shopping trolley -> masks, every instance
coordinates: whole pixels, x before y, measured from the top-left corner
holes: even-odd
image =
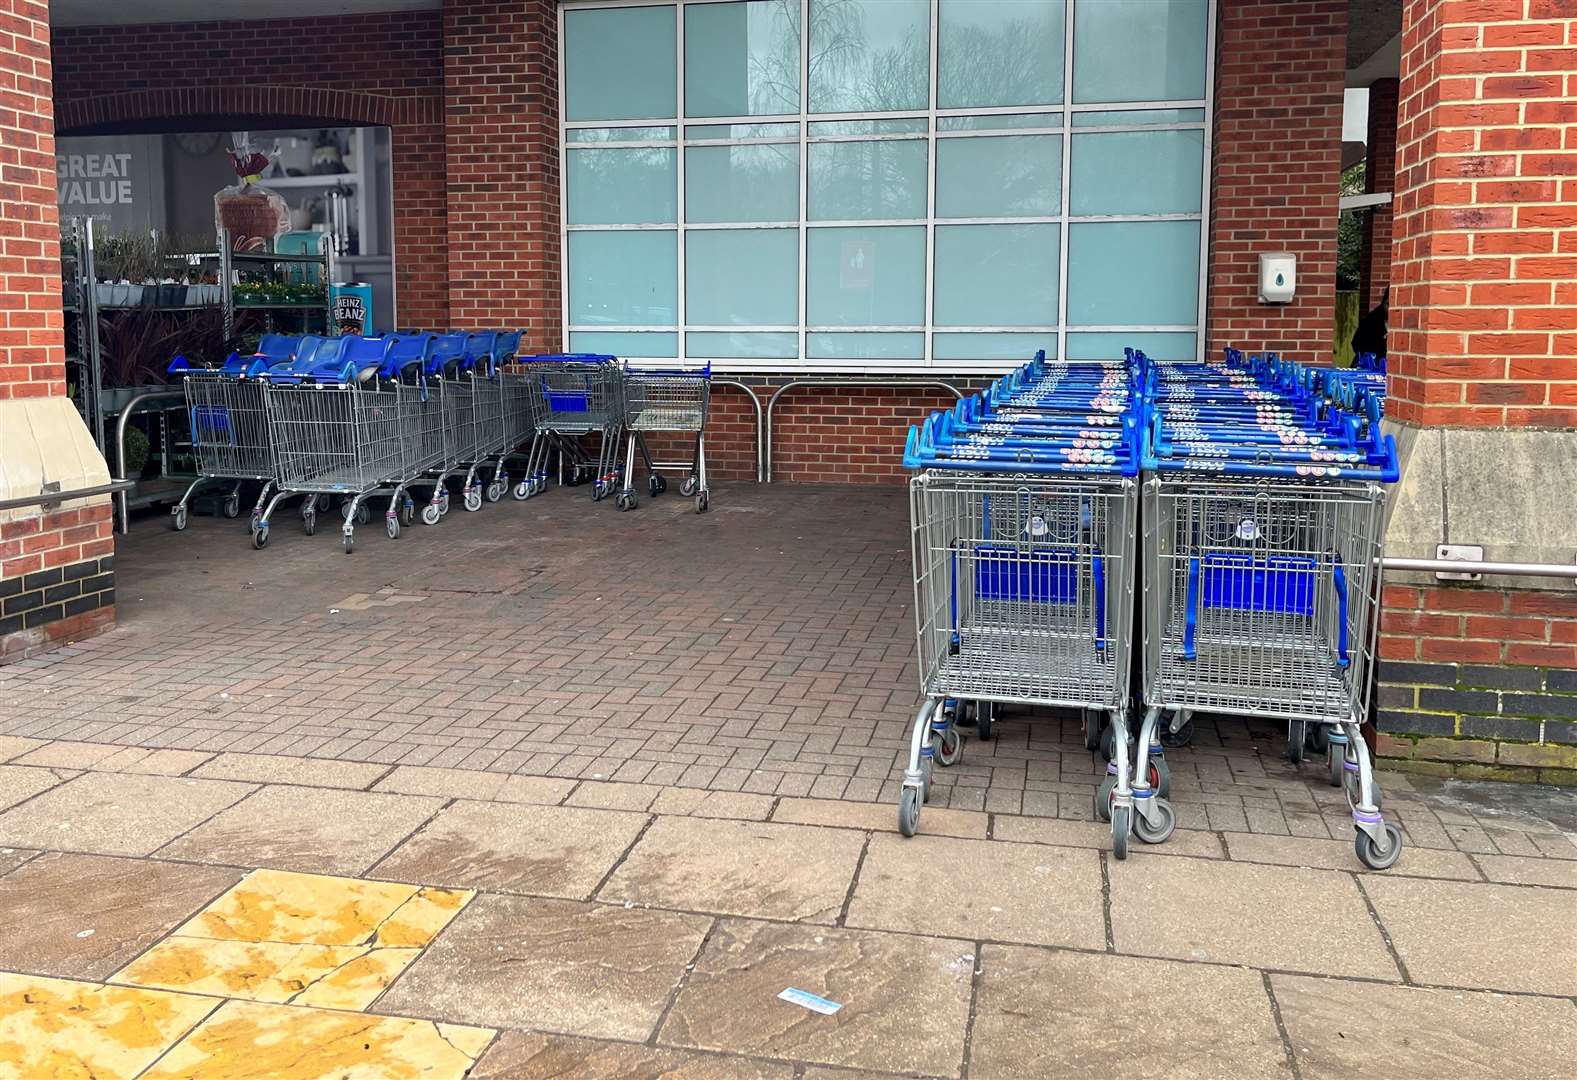
[[[700,370],[625,367],[623,373],[624,420],[627,444],[623,477],[624,485],[615,502],[619,510],[633,509],[639,504],[633,485],[637,448],[648,470],[648,490],[654,498],[666,490],[666,481],[652,457],[645,437],[650,431],[694,435],[694,451],[689,462],[677,465],[688,472],[679,489],[685,497],[695,496],[697,513],[705,513],[709,504],[704,455],[704,431],[710,400],[710,364]]]
[[[904,465],[921,471],[909,482],[919,676],[924,701],[914,721],[898,810],[900,831],[912,836],[929,792],[932,763],[951,764],[962,751],[949,706],[960,701],[1072,707],[1111,713],[1115,724],[1125,723],[1129,694],[1137,500],[1139,396],[1120,365],[1049,363],[1037,359],[949,413],[938,413],[908,434]],[[1113,837],[1117,854],[1125,857],[1134,798],[1125,788]]]
[[[412,490],[421,487],[430,487],[433,495],[421,512],[424,524],[437,524],[447,503],[447,494],[439,478],[446,455],[441,381],[428,381],[437,339],[429,333],[390,335],[390,346],[379,376],[384,386],[398,396],[401,465],[385,513],[385,529],[390,539],[398,538],[401,528],[410,526],[417,516]]]
[[[491,475],[484,491],[487,501],[496,503],[510,488],[509,463],[522,460],[521,450],[530,440],[534,429],[528,381],[514,362],[524,332],[519,330],[501,330],[494,333],[490,357],[496,383],[498,435],[496,440],[497,452],[492,463]]]
[[[618,486],[619,435],[623,425],[622,380],[617,358],[600,354],[555,354],[516,358],[525,369],[532,400],[535,431],[525,477],[514,488],[514,498],[525,499],[545,489],[548,479],[548,463],[554,450],[559,454],[561,474],[567,473],[570,483],[579,483],[589,475],[593,481],[592,499],[599,500]],[[580,440],[594,436],[598,439],[597,458],[591,458]]]
[[[268,542],[271,515],[282,498],[292,494],[307,495],[303,510],[304,531],[313,534],[320,497],[344,496],[342,538],[347,554],[354,550],[354,525],[365,518],[364,500],[399,481],[403,460],[400,391],[378,380],[394,342],[388,339],[330,338],[331,349],[320,347],[312,361],[300,361],[272,369],[264,375],[264,401],[273,448],[278,491],[270,501],[253,533],[253,545],[261,550]]]
[[[1379,432],[1377,404],[1368,401],[1357,415],[1309,392],[1310,380],[1294,368],[1229,354],[1227,365],[1154,365],[1144,448],[1143,513],[1143,636],[1145,716],[1137,739],[1137,770],[1154,744],[1162,713],[1171,712],[1174,729],[1194,710],[1285,720],[1292,760],[1300,759],[1310,725],[1320,733],[1332,783],[1344,786],[1352,808],[1357,856],[1377,870],[1394,864],[1403,846],[1400,831],[1382,818],[1369,752],[1361,734],[1374,655],[1385,486],[1398,478],[1395,441]]]
[[[246,481],[260,482],[262,486],[250,518],[253,529],[273,486],[273,461],[259,375],[273,366],[291,362],[300,354],[313,354],[321,338],[264,334],[254,354],[232,353],[219,369],[192,365],[185,356],[175,356],[166,371],[180,377],[185,394],[197,475],[172,510],[171,525],[178,532],[188,525],[188,504],[198,489],[219,481],[233,482],[220,507],[224,518],[239,517],[241,490]]]

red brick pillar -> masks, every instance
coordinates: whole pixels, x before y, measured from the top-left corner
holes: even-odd
[[[1309,362],[1330,358],[1334,319],[1342,113],[1348,0],[1221,0],[1219,11],[1211,189],[1210,253],[1208,266],[1207,349],[1212,355],[1228,344],[1247,350],[1275,350]],[[1289,251],[1297,256],[1297,296],[1290,304],[1263,304],[1258,299],[1258,255]]]
[[[47,3],[43,0],[0,0],[0,84],[6,92],[0,106],[0,315],[0,500],[36,495],[52,486],[68,491],[108,481],[107,470],[66,394],[59,231],[56,202],[52,86]],[[54,506],[0,510],[0,661],[36,650],[55,640],[83,634],[113,622],[112,530],[108,497]]]
[[[1399,81],[1395,79],[1382,79],[1372,83],[1369,89],[1365,176],[1365,193],[1393,192],[1395,179],[1397,116]],[[1361,265],[1360,299],[1365,313],[1379,304],[1390,281],[1392,233],[1392,208],[1388,205],[1378,205],[1363,212],[1363,245]]]
[[[446,0],[443,9],[449,301],[450,322],[457,328],[521,327],[529,330],[523,346],[529,351],[555,351],[561,347],[560,261],[557,128],[558,106],[556,4],[551,0]]]
[[[1577,222],[1577,3],[1572,0],[1408,0],[1404,7],[1391,300],[1388,416],[1397,422],[1405,463],[1387,535],[1389,555],[1434,557],[1436,544],[1480,546],[1487,560],[1571,565],[1577,555],[1577,521],[1568,509],[1577,472]],[[1381,751],[1429,771],[1488,776],[1535,767],[1546,781],[1577,781],[1577,590],[1569,581],[1502,577],[1471,584],[1439,583],[1430,575],[1391,575],[1382,619],[1380,711]]]

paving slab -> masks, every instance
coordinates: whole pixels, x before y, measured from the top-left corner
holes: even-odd
[[[866,837],[847,830],[695,818],[661,817],[652,825],[600,892],[599,897],[669,908],[831,923],[840,913]]]
[[[401,766],[374,785],[374,791],[455,798],[549,805],[560,803],[577,786],[573,779],[538,776],[518,775],[453,768],[422,766]]]
[[[992,835],[997,840],[1110,850],[1112,843],[1111,827],[1107,824],[1091,821],[1074,821],[1060,819],[996,815]],[[1133,838],[1130,843],[1130,852],[1136,855],[1161,854],[1216,858],[1223,857],[1220,842],[1214,832],[1179,828],[1163,845],[1146,845]]]
[[[1425,881],[1373,875],[1363,881],[1386,930],[1413,981],[1427,984],[1577,996],[1577,938],[1568,932],[1577,903],[1571,892],[1506,885]]]
[[[975,956],[969,942],[866,931],[727,919],[719,921],[657,1037],[661,1044],[897,1072],[955,1075],[961,1066]],[[843,1005],[830,1017],[779,999],[777,994],[792,986]]]
[[[86,773],[0,815],[0,844],[127,855],[147,855],[254,791],[253,785],[222,781],[121,774]]]
[[[421,1077],[425,1080],[461,1080],[496,1035],[491,1030],[397,1018],[232,1000],[225,1003],[138,1080],[191,1080],[195,1077],[267,1077],[271,1080],[340,1080],[347,1077]]]
[[[1238,964],[1294,971],[1395,980],[1400,976],[1352,876],[1335,871],[1208,860],[1182,859],[1108,860],[1111,915],[1116,950],[1129,954]],[[1447,883],[1425,882],[1432,888]]]
[[[968,840],[921,835],[911,838],[874,835],[862,865],[846,922],[850,926],[953,936],[1099,949],[1106,943],[1099,856],[1093,851],[984,840]]]
[[[364,789],[390,770],[386,764],[241,753],[221,753],[197,768],[191,775],[207,778],[248,781],[272,784],[285,784],[354,789]]]
[[[6,762],[20,757],[47,744],[46,740],[37,739],[8,735],[0,735],[0,762]]]
[[[161,856],[322,873],[361,874],[432,816],[444,804],[435,798],[278,785],[264,787],[160,851]]]
[[[896,804],[858,803],[827,799],[782,798],[772,815],[772,821],[848,828],[897,833]],[[982,812],[927,806],[922,813],[924,834],[983,839],[987,836],[989,816]]]
[[[0,765],[0,810],[13,806],[69,779],[71,774],[63,776],[48,768],[30,767],[18,765]]]
[[[226,941],[173,935],[163,940],[112,977],[117,983],[254,1001],[360,1010],[369,1005],[420,952],[415,948],[388,948]]]
[[[643,811],[648,810],[664,789],[658,786],[618,782],[584,781],[565,800],[565,805],[618,810]]]
[[[1224,837],[1231,858],[1240,861],[1351,871],[1363,871],[1355,856],[1353,844],[1349,841],[1244,833],[1224,833]],[[1396,866],[1384,873],[1390,876],[1411,876],[1476,881],[1481,877],[1466,854],[1449,850],[1409,847],[1404,849]]]
[[[95,1080],[132,1080],[216,1007],[214,999],[147,990],[0,972],[0,1075],[18,1080],[80,1078]]]
[[[235,870],[141,859],[48,852],[0,879],[0,912],[4,913],[5,930],[0,935],[0,968],[82,979],[104,979],[236,882],[242,876]]]
[[[1487,878],[1495,882],[1577,889],[1577,861],[1537,857],[1480,855],[1473,857]]]
[[[698,1053],[564,1036],[556,1036],[506,1031],[479,1061],[469,1080],[561,1080],[572,1077],[576,1080],[793,1080],[794,1068],[785,1064],[754,1061],[736,1056]]]
[[[125,748],[119,745],[70,741],[54,741],[41,744],[16,759],[13,763],[49,768],[87,769],[102,761],[119,755]]]
[[[90,768],[94,771],[121,772],[168,776],[178,776],[186,773],[214,756],[211,752],[125,746],[112,753],[93,762]]]
[[[485,894],[472,902],[376,1004],[377,1011],[501,1027],[526,1028],[595,1037],[641,1041],[649,1036],[685,970],[696,954],[711,920],[706,917],[608,905]]]
[[[987,944],[983,949],[969,1075],[980,1080],[1036,1080],[1040,1078],[1101,1076],[1163,1080],[1214,1080],[1221,1077],[1291,1077],[1291,1070],[1260,974],[1247,969]]]
[[[40,853],[35,850],[5,847],[0,849],[0,876],[4,876]]]
[[[571,807],[524,806],[501,803],[459,802],[447,808],[376,867],[375,875],[382,878],[586,900],[647,824],[647,814]]]
[[[1577,1056],[1577,1011],[1568,1000],[1467,991],[1410,988],[1273,974],[1271,984],[1304,1080],[1345,1080],[1357,1076],[1383,1077],[1387,1080],[1568,1080]]]

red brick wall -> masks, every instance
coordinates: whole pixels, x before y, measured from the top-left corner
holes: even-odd
[[[65,393],[63,324],[60,303],[59,231],[54,182],[54,147],[48,9],[44,0],[0,0],[0,180],[0,362],[0,399],[60,395]]]
[[[1432,426],[1577,426],[1577,100],[1577,4],[1570,0],[1412,0],[1404,6],[1390,343],[1391,417]]]
[[[1219,4],[1208,278],[1207,349],[1213,355],[1223,346],[1280,351],[1306,361],[1324,361],[1330,356],[1334,306],[1347,0],[1224,0]],[[1288,305],[1266,305],[1258,301],[1258,255],[1289,250],[1297,256],[1297,297]]]
[[[448,184],[447,216],[449,239],[448,280],[451,324],[458,328],[482,328],[505,324],[526,329],[525,352],[557,351],[562,345],[559,274],[558,107],[556,6],[551,0],[446,0],[443,12],[446,153]]]
[[[1488,587],[1421,587],[1390,585],[1385,587],[1381,658],[1388,660],[1577,668],[1577,597],[1567,593],[1532,591],[1503,591]]]
[[[265,115],[391,125],[393,137],[397,293],[401,323],[431,327],[448,326],[442,103],[443,87],[442,29],[439,11],[414,11],[299,19],[63,28],[57,34],[56,102],[63,130],[120,125],[172,117],[212,118],[233,111],[256,111]]]
[[[1398,92],[1399,84],[1395,78],[1375,81],[1369,88],[1365,178],[1365,191],[1370,194],[1393,191],[1395,179]],[[1364,211],[1364,226],[1360,294],[1363,310],[1368,311],[1379,304],[1390,281],[1392,238],[1392,208],[1383,204]]]

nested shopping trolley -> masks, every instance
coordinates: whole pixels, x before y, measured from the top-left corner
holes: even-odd
[[[697,513],[705,512],[709,504],[705,464],[704,435],[710,400],[710,365],[698,370],[682,369],[635,368],[626,365],[623,371],[624,422],[627,444],[622,488],[615,501],[619,510],[634,509],[639,503],[633,487],[637,450],[648,469],[648,490],[654,498],[666,490],[666,481],[659,471],[665,465],[654,461],[646,437],[650,433],[670,433],[694,436],[693,451],[688,461],[669,466],[687,470],[679,491],[686,497],[695,496]]]
[[[925,470],[911,478],[910,495],[918,663],[923,701],[913,725],[899,806],[899,827],[912,836],[929,793],[932,764],[955,761],[961,748],[948,705],[954,701],[1072,707],[1110,713],[1120,725],[1128,707],[1133,613],[1138,459],[1135,400],[1104,365],[1041,365],[1020,372],[1015,385],[994,388],[974,407],[936,416],[910,433],[905,465]],[[1118,855],[1126,854],[1127,829],[1116,838]],[[1115,429],[1090,417],[1115,418]],[[961,424],[991,428],[961,432]]]
[[[1193,710],[1286,721],[1290,756],[1300,759],[1310,726],[1325,749],[1331,782],[1344,787],[1351,805],[1357,857],[1376,870],[1394,865],[1403,845],[1399,829],[1383,820],[1368,749],[1361,735],[1375,650],[1385,486],[1398,478],[1394,440],[1379,433],[1377,410],[1356,416],[1310,401],[1295,389],[1284,398],[1294,413],[1306,411],[1307,427],[1270,413],[1227,376],[1208,392],[1210,373],[1172,371],[1168,377],[1190,381],[1186,440],[1166,442],[1167,397],[1164,385],[1156,390],[1145,444],[1143,492],[1143,651],[1145,716],[1136,745],[1142,763],[1164,712],[1183,719]],[[1244,434],[1269,431],[1275,444],[1244,442]],[[1192,411],[1202,403],[1210,417],[1202,422]]]
[[[602,354],[554,354],[516,358],[524,368],[533,406],[534,433],[525,477],[514,487],[514,498],[525,499],[546,489],[552,455],[557,452],[562,473],[574,484],[592,478],[594,501],[618,489],[619,436],[623,426],[622,373],[616,357]],[[593,458],[583,445],[585,440],[597,439],[597,455]]]

